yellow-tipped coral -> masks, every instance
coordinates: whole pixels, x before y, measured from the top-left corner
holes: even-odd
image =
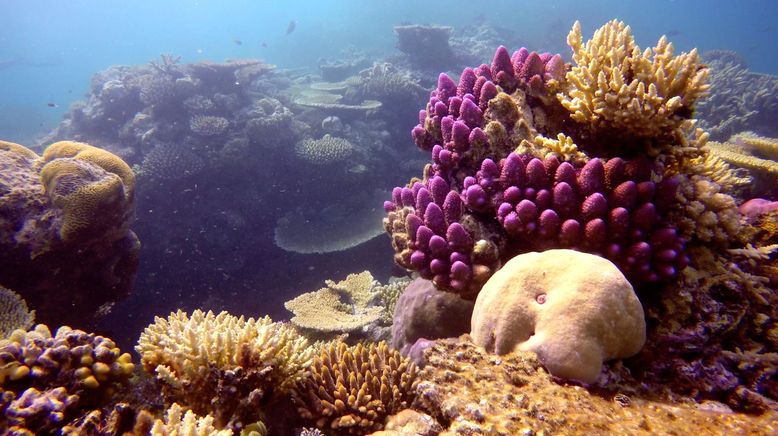
[[[220,426],[230,425],[231,421],[256,422],[260,412],[257,401],[267,401],[268,393],[282,393],[288,390],[304,376],[306,367],[310,364],[313,352],[308,346],[308,342],[288,324],[274,323],[267,317],[259,319],[236,317],[226,312],[217,313],[195,310],[191,316],[182,311],[171,314],[167,319],[159,317],[141,335],[136,350],[146,371],[155,375],[168,399],[185,404],[199,414],[212,413]]]
[[[359,344],[350,348],[343,342],[328,345],[314,361],[309,370],[310,374],[293,392],[299,413],[305,418],[314,421],[317,427],[331,434],[367,434],[381,429],[386,417],[408,407],[413,399],[417,373],[415,365],[383,342],[366,346]]]
[[[217,429],[214,425],[214,418],[209,415],[199,417],[191,410],[186,410],[176,403],[173,403],[166,412],[164,419],[157,419],[150,431],[151,436],[174,436],[178,435],[197,436],[230,436],[234,433],[230,429],[222,430]]]
[[[663,35],[655,47],[642,52],[635,42],[629,26],[617,20],[612,20],[597,30],[592,39],[584,44],[580,25],[577,21],[566,39],[573,52],[574,67],[565,76],[570,85],[566,92],[557,94],[558,101],[571,113],[571,117],[599,136],[642,139],[654,142],[653,146],[663,146],[661,139],[673,139],[675,130],[690,122],[694,102],[706,92],[708,71],[701,62],[696,50],[675,56],[673,47]]]

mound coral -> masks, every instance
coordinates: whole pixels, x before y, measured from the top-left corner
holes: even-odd
[[[409,406],[412,401],[416,382],[416,367],[395,350],[391,350],[385,342],[365,346],[359,344],[351,348],[342,342],[329,345],[314,360],[309,369],[309,375],[295,389],[293,393],[301,417],[314,421],[317,427],[330,434],[368,434],[381,428],[386,417]]]
[[[354,150],[354,145],[344,138],[334,137],[328,134],[317,140],[308,138],[298,143],[295,147],[295,153],[298,158],[307,163],[319,166],[323,166],[344,161],[351,156]]]
[[[313,352],[305,339],[298,335],[291,326],[273,322],[267,317],[259,319],[236,317],[224,312],[217,314],[195,310],[191,316],[182,311],[171,314],[167,319],[159,317],[141,335],[135,350],[140,354],[144,370],[156,376],[167,399],[187,406],[199,414],[213,413],[219,428],[258,421],[262,405],[270,401],[272,395],[285,392],[304,377],[304,371],[311,361]]]
[[[590,383],[595,381],[600,372],[604,360],[628,357],[637,353],[645,343],[646,329],[642,307],[630,284],[615,265],[601,257],[572,250],[548,250],[541,253],[527,253],[514,257],[487,281],[477,298],[473,312],[471,336],[476,344],[498,354],[505,354],[518,350],[536,352],[544,366],[555,376],[575,379]]]
[[[129,228],[134,216],[134,176],[131,169],[117,156],[87,144],[66,141],[53,144],[41,156],[18,144],[0,142],[0,213],[4,218],[0,223],[0,282],[22,295],[36,312],[41,321],[57,325],[82,325],[92,320],[98,307],[114,301],[128,292],[137,266],[138,240]],[[71,306],[76,310],[61,310]]]

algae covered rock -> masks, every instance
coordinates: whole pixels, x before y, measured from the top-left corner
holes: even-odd
[[[627,357],[636,354],[645,343],[646,331],[643,309],[630,284],[614,264],[601,257],[572,250],[549,250],[541,253],[533,252],[517,256],[511,260],[486,283],[478,296],[471,321],[472,337],[476,344],[498,354],[504,354],[516,351],[534,351],[552,375],[591,383],[596,379],[605,360]]]

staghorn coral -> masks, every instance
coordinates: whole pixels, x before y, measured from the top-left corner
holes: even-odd
[[[703,128],[710,132],[712,140],[723,141],[735,133],[746,130],[756,130],[772,136],[778,135],[778,130],[774,125],[774,120],[778,110],[778,78],[774,76],[749,72],[745,63],[737,53],[728,51],[713,51],[703,53],[702,58],[710,69],[710,91],[708,95],[701,98],[695,108],[695,114]]]
[[[306,340],[297,334],[291,326],[273,322],[267,317],[259,319],[236,317],[224,312],[217,314],[195,310],[191,316],[180,310],[166,318],[157,317],[154,324],[147,327],[140,336],[136,350],[140,354],[143,367],[147,372],[154,374],[163,387],[163,393],[169,401],[176,401],[189,407],[199,414],[213,413],[219,427],[235,426],[239,423],[257,422],[262,406],[272,400],[271,396],[285,393],[304,376],[305,368],[310,364],[312,353]]]
[[[354,145],[344,138],[335,137],[328,134],[319,139],[315,139],[307,138],[295,145],[295,155],[302,161],[306,163],[318,166],[324,166],[342,162],[349,158],[354,151]]]
[[[412,279],[408,277],[391,277],[386,285],[379,285],[375,288],[375,292],[382,308],[381,319],[381,323],[388,325],[392,324],[392,320],[398,300],[403,293],[412,281]]]
[[[29,311],[26,303],[23,298],[11,290],[0,286],[0,338],[6,338],[17,329],[27,330],[33,325],[35,317],[35,310]]]
[[[733,136],[723,143],[709,141],[706,146],[710,153],[731,165],[749,170],[756,177],[766,177],[774,181],[778,178],[778,138],[768,138],[759,136],[751,132],[744,132]]]
[[[382,428],[385,417],[408,407],[413,400],[413,391],[416,385],[416,366],[383,342],[364,346],[360,343],[352,348],[341,342],[328,345],[314,360],[309,369],[309,377],[304,379],[294,390],[293,395],[301,417],[315,422],[316,427],[330,434],[368,434]]]
[[[285,308],[294,314],[290,322],[300,328],[329,335],[357,331],[379,320],[383,311],[381,307],[369,305],[378,295],[377,287],[379,284],[368,270],[358,274],[350,274],[343,280],[337,283],[330,280],[326,281],[327,286],[317,291],[303,294],[285,303]]]
[[[676,129],[689,123],[693,105],[708,89],[706,82],[708,71],[701,63],[696,50],[675,56],[672,44],[663,36],[654,48],[643,51],[636,45],[629,26],[617,20],[612,20],[597,30],[592,39],[583,44],[580,23],[576,22],[566,40],[573,50],[573,58],[576,64],[566,77],[570,87],[557,95],[560,102],[571,114],[571,118],[584,126],[599,138],[617,137],[630,139],[623,147],[634,147],[646,152],[656,153],[667,147],[666,140],[671,139]]]

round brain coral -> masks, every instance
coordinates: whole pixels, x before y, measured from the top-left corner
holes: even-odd
[[[95,235],[101,235],[115,227],[124,233],[133,215],[135,177],[128,165],[119,158],[107,151],[85,144],[65,141],[50,145],[44,153],[42,160],[44,164],[40,172],[41,182],[54,205],[63,211],[63,222],[59,232],[63,241],[70,241]]]

